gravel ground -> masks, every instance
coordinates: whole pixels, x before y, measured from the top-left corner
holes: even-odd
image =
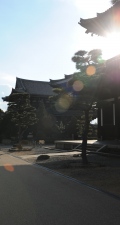
[[[83,166],[81,157],[72,157],[75,156],[73,151],[73,155],[66,155],[58,156],[56,155],[50,156],[50,158],[46,160],[36,161],[37,156],[35,157],[35,155],[38,155],[54,153],[59,153],[62,151],[54,149],[54,146],[45,146],[41,148],[40,147],[36,147],[29,151],[25,151],[13,152],[9,153],[14,156],[22,157],[27,155],[29,157],[25,159],[31,163],[36,163],[43,166],[51,169],[66,175],[77,179],[87,184],[97,188],[111,193],[116,195],[120,197],[120,158],[106,157],[96,155],[92,155],[92,154],[88,155],[89,164],[87,166]],[[30,155],[34,155],[34,156],[34,157],[29,158]],[[4,151],[8,152],[8,149],[4,150]]]

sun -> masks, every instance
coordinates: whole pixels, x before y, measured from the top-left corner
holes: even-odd
[[[113,57],[119,54],[120,54],[120,33],[116,32],[114,32],[112,33],[107,35],[106,37],[102,38],[101,37],[101,41],[100,45],[103,53],[103,57],[104,59],[108,59]]]

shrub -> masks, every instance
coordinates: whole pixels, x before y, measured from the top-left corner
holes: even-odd
[[[42,160],[46,160],[50,158],[50,156],[48,155],[42,155],[38,156],[36,161]]]

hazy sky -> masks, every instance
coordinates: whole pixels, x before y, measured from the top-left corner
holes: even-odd
[[[16,77],[27,79],[46,81],[50,79],[59,79],[64,77],[64,74],[72,74],[75,70],[75,66],[71,59],[75,52],[81,49],[89,50],[100,47],[100,42],[101,38],[96,36],[92,37],[84,32],[86,30],[78,25],[80,17],[85,18],[95,17],[97,12],[102,12],[108,9],[111,5],[109,0],[100,1],[102,0],[33,0],[0,0],[0,72],[0,106],[4,111],[6,108],[6,103],[3,103],[1,97],[9,95],[13,86],[14,89]]]

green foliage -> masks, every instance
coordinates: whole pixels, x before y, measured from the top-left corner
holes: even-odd
[[[7,114],[9,113],[5,112],[2,119],[0,123],[0,138],[1,140],[5,138],[11,139],[9,138],[14,137],[15,137],[17,132],[17,128],[13,122],[11,120],[11,116]]]
[[[76,68],[80,70],[81,71],[73,74],[73,78],[71,81],[71,85],[74,84],[75,81],[79,81],[82,83],[83,87],[80,91],[76,103],[80,106],[82,110],[90,109],[94,104],[94,102],[96,102],[97,97],[96,93],[101,77],[100,75],[103,73],[104,62],[102,59],[102,51],[99,49],[95,49],[88,52],[82,50],[75,53],[73,58],[72,59],[73,63],[74,61],[76,65]]]
[[[82,137],[84,130],[85,121],[85,117],[84,114],[81,118],[81,119],[78,120],[76,125],[77,127],[77,133],[79,137]],[[95,124],[91,124],[90,122],[88,130],[88,138],[97,138],[97,125]],[[89,117],[89,121],[93,121],[92,120],[90,116],[89,114],[90,119]]]
[[[38,123],[34,126],[34,135],[36,139],[36,140],[40,140],[41,139],[45,140],[45,143],[53,143],[56,138],[59,131],[58,131],[56,119],[53,115],[49,113],[45,106],[44,102],[42,100],[39,104],[39,106],[36,113],[38,119]]]
[[[0,110],[0,122],[3,118],[5,113],[4,112],[1,108]]]
[[[4,130],[3,123],[4,117],[5,115],[4,110],[3,112],[0,108],[0,140],[1,142],[2,138],[4,135],[3,128]]]
[[[95,49],[88,52],[82,50],[75,53],[72,59],[73,62],[76,63],[76,68],[81,72],[74,74],[73,85],[76,80],[83,87],[80,91],[76,102],[78,108],[85,113],[84,114],[83,120],[78,121],[77,125],[78,127],[78,132],[82,137],[82,158],[84,163],[87,163],[86,151],[87,145],[87,141],[88,135],[92,135],[91,128],[92,128],[90,124],[91,118],[95,118],[96,104],[98,100],[98,87],[101,81],[101,75],[104,74],[103,70],[104,66],[104,62],[102,59],[102,53],[100,49]]]
[[[65,123],[64,125],[63,121],[60,121],[58,125],[57,123],[57,127],[59,131],[61,134],[65,132]]]
[[[14,122],[16,126],[27,127],[30,125],[32,125],[37,122],[36,115],[35,110],[36,112],[36,109],[30,105],[30,99],[28,94],[22,94],[18,93],[16,94],[12,94],[12,98],[11,98],[9,103],[8,104],[8,109],[7,113],[11,115],[11,121],[13,121]]]
[[[56,94],[60,94],[58,93],[62,92],[62,88],[53,88],[53,90]]]
[[[70,118],[69,119],[68,123],[67,121],[65,132],[67,139],[72,139],[70,138],[74,139],[78,139],[77,126],[78,117],[77,119],[74,115]]]
[[[95,49],[88,52],[88,51],[81,50],[75,53],[73,57],[72,56],[72,60],[75,64],[76,62],[76,69],[82,71],[80,72],[85,72],[87,66],[92,65],[97,65],[101,62],[102,64],[102,51],[99,49]]]
[[[30,102],[30,98],[28,94],[26,93],[16,93],[11,95],[7,98],[8,104],[8,108],[7,113],[10,117],[12,122],[18,127],[18,136],[19,140],[21,139],[24,132],[29,126],[34,125],[37,121],[36,114],[36,110],[35,108],[31,106]]]
[[[72,93],[67,92],[67,88],[57,88],[57,92],[56,90],[57,95],[51,99],[51,102],[56,105],[57,102],[60,103],[60,101],[64,104],[68,104],[64,101],[66,100],[66,95],[70,95],[72,97],[72,101],[67,101],[71,103],[68,109],[66,110],[71,110],[72,108],[73,112],[78,109],[84,116],[84,119],[80,117],[79,116],[79,121],[77,121],[77,117],[75,120],[74,114],[70,121],[66,120],[62,118],[58,125],[57,126],[63,138],[66,139],[67,137],[72,138],[73,134],[76,138],[79,135],[83,135],[84,131],[88,129],[90,121],[95,118],[97,117],[95,105],[97,100],[97,95],[95,95],[96,90],[99,83],[101,70],[99,69],[104,66],[103,65],[104,63],[102,59],[102,53],[100,49],[94,49],[96,50],[87,51],[81,50],[75,53],[73,57],[72,56],[72,61],[76,64],[76,68],[80,71],[73,74],[73,78],[68,82],[68,86],[74,87],[75,82],[79,80],[78,85],[81,85],[80,89],[77,93],[77,94],[74,99],[74,92]],[[87,74],[87,68],[92,65],[93,72],[94,73],[89,75],[89,70]],[[87,121],[84,114],[88,113],[88,115],[90,111],[90,116],[89,114]],[[62,109],[61,111],[59,110],[62,114]]]

